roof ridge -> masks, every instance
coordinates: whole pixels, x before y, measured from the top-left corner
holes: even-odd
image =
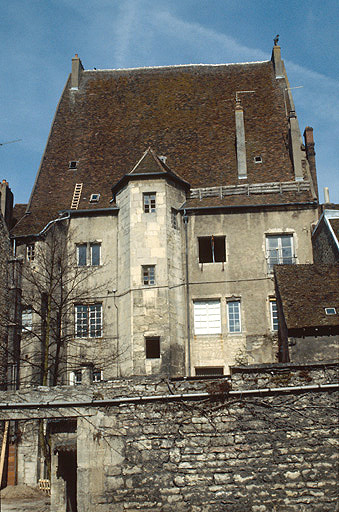
[[[82,71],[82,73],[86,73],[90,72],[95,73],[99,72],[116,71],[125,71],[140,70],[163,69],[183,68],[188,67],[215,67],[230,66],[241,65],[262,64],[271,62],[271,60],[266,60],[262,61],[241,62],[229,63],[220,63],[216,64],[200,63],[180,64],[168,65],[150,66],[146,66],[126,68],[119,68],[97,69],[87,69]]]

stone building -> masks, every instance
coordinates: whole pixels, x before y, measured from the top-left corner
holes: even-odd
[[[327,265],[311,265],[279,265],[274,268],[276,291],[280,352],[280,358],[282,362],[290,361],[296,363],[306,363],[312,361],[339,361],[339,264]]]
[[[277,263],[312,263],[311,227],[317,220],[317,192],[313,130],[307,126],[302,142],[294,105],[279,46],[274,45],[270,61],[224,65],[192,65],[120,70],[85,70],[77,54],[72,60],[72,69],[59,102],[27,209],[12,231],[18,254],[25,260],[24,266],[36,275],[41,267],[36,255],[43,253],[49,236],[59,230],[67,247],[68,271],[83,272],[82,284],[68,305],[67,342],[62,342],[63,361],[55,383],[80,383],[84,367],[92,366],[94,381],[133,375],[163,374],[170,376],[228,374],[230,365],[237,363],[263,363],[277,360],[277,318],[272,266]],[[37,336],[30,324],[46,325],[46,318],[36,317],[38,306],[25,299],[24,326],[36,340],[29,347],[41,346],[41,329]],[[20,374],[36,382],[44,379],[33,375],[31,356],[27,353]],[[55,357],[53,350],[47,357]]]

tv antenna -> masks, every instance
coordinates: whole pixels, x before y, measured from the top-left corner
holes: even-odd
[[[15,143],[23,140],[21,139],[17,139],[15,140],[9,141],[1,143],[0,142],[0,146],[2,146],[8,144]]]

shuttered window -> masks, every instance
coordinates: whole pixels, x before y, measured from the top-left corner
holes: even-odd
[[[194,301],[194,330],[195,334],[217,334],[221,333],[221,321],[220,300],[200,300],[198,301]]]

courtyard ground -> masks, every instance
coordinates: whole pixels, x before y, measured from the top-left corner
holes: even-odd
[[[0,512],[49,512],[50,508],[50,498],[37,489],[34,489],[25,485],[10,486],[2,490],[0,494]]]

